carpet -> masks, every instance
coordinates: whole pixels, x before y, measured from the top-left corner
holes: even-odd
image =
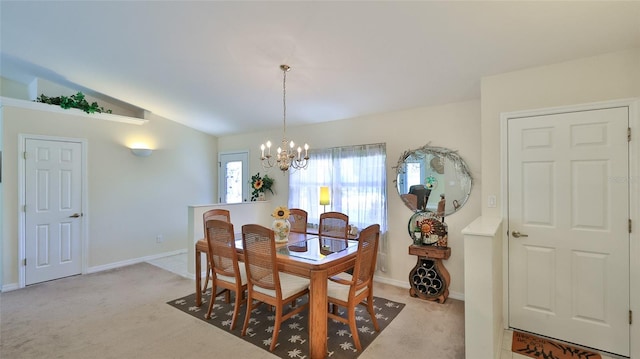
[[[226,303],[222,294],[216,297],[212,317],[208,320],[204,318],[209,305],[210,289],[203,296],[203,304],[199,307],[195,306],[195,293],[168,302],[166,303],[192,316],[224,330],[244,340],[268,351],[273,331],[274,313],[268,310],[264,304],[256,308],[252,313],[246,337],[241,336],[241,332],[246,310],[244,304],[239,312],[235,329],[230,331],[230,327],[233,308],[233,293],[231,297],[231,303]],[[282,323],[277,346],[272,353],[282,358],[309,358],[308,329],[308,311],[304,310]],[[379,297],[374,297],[374,308],[381,331],[376,333],[366,308],[361,305],[356,308],[356,317],[358,324],[358,332],[363,352],[400,312],[406,304],[392,301]],[[348,325],[329,319],[328,324],[328,350],[327,357],[332,358],[344,359],[357,358],[361,353],[356,350]],[[307,302],[307,295],[298,301],[298,306]],[[340,308],[339,312],[341,316],[346,316],[344,308]]]
[[[512,352],[527,356],[532,358],[547,359],[602,359],[599,354],[577,347],[566,344],[553,341],[545,338],[522,332],[514,331],[512,342]]]

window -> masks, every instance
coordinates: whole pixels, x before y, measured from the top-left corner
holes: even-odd
[[[247,200],[248,190],[248,152],[232,152],[227,153],[219,153],[219,203],[240,203]]]
[[[324,206],[319,204],[319,196],[320,186],[328,186],[330,190],[330,205],[327,205],[327,211],[338,211],[348,215],[350,224],[362,229],[374,223],[380,224],[382,232],[386,232],[386,214],[387,210],[386,197],[386,144],[370,144],[366,145],[339,147],[310,151],[310,158],[309,167],[305,170],[294,171],[290,173],[289,190],[289,208],[304,208],[308,213],[308,223],[318,223],[320,214],[324,211]]]

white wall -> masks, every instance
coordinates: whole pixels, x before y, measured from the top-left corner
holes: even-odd
[[[387,248],[382,249],[386,252],[386,271],[377,273],[378,278],[400,286],[409,287],[408,276],[416,261],[416,257],[408,255],[408,247],[412,242],[406,229],[412,213],[400,199],[395,186],[395,167],[402,152],[428,144],[458,150],[460,155],[469,165],[475,180],[469,201],[460,211],[446,218],[449,228],[449,242],[452,252],[450,259],[443,262],[451,275],[451,296],[461,298],[464,292],[463,249],[461,230],[480,215],[479,203],[480,155],[480,115],[479,100],[434,107],[426,107],[312,125],[296,127],[287,127],[287,136],[298,143],[308,142],[313,148],[318,148],[371,143],[386,143],[387,157],[387,179],[389,239]],[[259,162],[260,151],[259,145],[269,139],[274,143],[280,142],[282,134],[281,129],[268,133],[257,133],[220,137],[218,143],[220,152],[233,150],[250,149],[250,174],[265,173]],[[275,197],[268,194],[268,199],[275,205],[288,205],[288,176],[275,169],[270,169],[268,173],[274,178]]]
[[[73,116],[4,105],[2,109],[3,192],[2,207],[2,285],[6,286],[18,283],[18,184],[18,134],[32,134],[86,139],[88,144],[88,208],[83,210],[88,228],[88,269],[148,256],[185,249],[187,230],[187,207],[195,203],[211,203],[216,195],[216,182],[217,142],[214,137],[157,116],[149,116],[150,121],[142,126],[96,119],[89,116]],[[126,146],[136,141],[145,141],[155,150],[149,158],[134,157]],[[155,237],[163,234],[164,242],[157,245]]]
[[[613,53],[546,66],[534,68],[483,78],[481,83],[482,123],[482,215],[501,216],[500,175],[500,113],[507,112],[577,104],[635,97],[640,97],[640,49],[632,49],[627,51]],[[487,208],[486,203],[489,195],[495,195],[498,199],[496,208]]]

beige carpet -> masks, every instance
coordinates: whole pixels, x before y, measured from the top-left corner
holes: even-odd
[[[193,290],[194,282],[146,263],[142,263],[118,269],[39,284],[27,288],[0,294],[0,358],[192,358],[211,357],[214,352],[216,358],[278,358],[271,354],[200,320],[184,314],[165,304],[170,299],[179,297]],[[464,355],[464,303],[450,298],[444,305],[409,297],[408,289],[376,283],[375,295],[407,304],[404,309],[363,353],[360,358],[404,357],[463,359]]]

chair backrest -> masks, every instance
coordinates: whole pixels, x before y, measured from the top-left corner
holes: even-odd
[[[308,214],[305,210],[297,208],[292,208],[288,211],[290,211],[290,216],[289,221],[291,225],[290,230],[291,232],[302,233],[306,233],[307,229],[307,222]]]
[[[379,224],[373,224],[361,231],[359,238],[356,260],[353,273],[353,277],[355,280],[355,286],[350,289],[357,291],[372,282],[375,269],[378,249],[378,245],[380,232],[380,228]]]
[[[281,296],[281,291],[279,278],[276,261],[276,255],[274,233],[271,229],[255,224],[242,225],[242,236],[244,255],[244,259],[247,275],[247,279],[250,284],[269,290],[275,290],[279,299]]]
[[[214,219],[223,221],[230,222],[230,213],[228,210],[224,209],[212,209],[203,213],[203,224],[205,234],[206,232],[206,222],[209,220]]]
[[[338,212],[325,212],[320,215],[319,228],[318,232],[320,236],[328,236],[340,238],[348,238],[348,217],[346,214]]]
[[[233,224],[228,222],[216,219],[210,219],[205,222],[205,234],[209,250],[208,251],[209,260],[214,272],[221,275],[238,278],[239,273],[238,262],[238,256],[236,251]]]

